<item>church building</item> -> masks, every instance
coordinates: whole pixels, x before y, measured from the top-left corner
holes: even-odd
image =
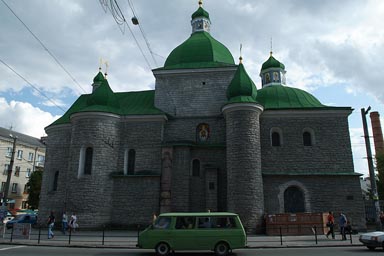
[[[92,93],[81,95],[65,114],[46,128],[46,157],[39,211],[42,221],[52,209],[58,215],[64,210],[69,214],[76,211],[81,227],[94,228],[109,225],[132,227],[138,224],[148,225],[154,213],[171,212],[227,211],[238,213],[248,232],[256,231],[262,225],[264,214],[341,211],[345,212],[356,229],[365,229],[365,213],[359,178],[360,174],[354,172],[348,118],[354,109],[350,107],[326,106],[308,92],[286,85],[286,72],[284,64],[277,60],[271,53],[260,69],[261,88],[257,88],[248,74],[242,60],[235,61],[230,51],[211,35],[211,23],[209,14],[200,3],[191,20],[192,34],[169,54],[163,67],[152,70],[155,80],[155,89],[146,91],[113,92],[106,77],[101,71],[93,78]]]

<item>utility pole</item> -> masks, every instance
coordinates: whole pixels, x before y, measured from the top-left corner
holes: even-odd
[[[16,144],[17,136],[13,136],[12,133],[10,136],[13,140],[13,145],[11,158],[10,163],[8,168],[7,179],[5,186],[5,189],[3,199],[3,207],[5,206],[7,201],[10,184],[10,183],[12,172],[14,161],[15,154],[16,148]]]
[[[370,143],[368,129],[367,125],[366,116],[369,112],[371,108],[370,105],[366,111],[363,107],[361,110],[362,119],[363,123],[364,135],[366,147],[368,163],[370,180],[371,186],[371,191],[374,203],[375,209],[375,220],[377,228],[377,230],[381,230],[381,222],[379,217],[380,215],[380,210],[378,194],[377,190],[376,179],[374,171],[373,161],[372,156]]]

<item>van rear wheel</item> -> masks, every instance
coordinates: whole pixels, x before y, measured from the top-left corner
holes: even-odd
[[[229,254],[229,251],[230,249],[227,243],[223,242],[220,242],[216,244],[214,251],[217,256],[225,256]]]
[[[162,242],[158,244],[157,245],[155,249],[157,255],[164,256],[168,255],[170,252],[170,247],[167,243],[163,242]]]

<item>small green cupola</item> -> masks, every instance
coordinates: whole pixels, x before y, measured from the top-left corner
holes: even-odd
[[[242,59],[240,56],[240,62],[233,78],[227,89],[227,95],[228,103],[240,103],[251,102],[256,103],[257,89],[255,85],[252,80],[247,73],[242,63]]]
[[[203,31],[208,32],[210,32],[210,28],[211,22],[209,18],[209,13],[203,9],[202,4],[202,0],[199,1],[199,6],[198,10],[193,13],[191,17],[192,18],[191,23],[192,29],[192,33]]]
[[[90,106],[95,105],[113,107],[117,107],[117,102],[115,98],[115,94],[114,93],[110,87],[107,78],[107,74],[103,75],[101,71],[101,68],[99,68],[99,73],[94,77],[92,87],[93,85],[93,90],[91,95],[90,96],[87,100],[87,105]]]
[[[262,87],[272,85],[279,85],[284,84],[286,83],[285,74],[286,73],[284,64],[280,62],[272,56],[272,51],[271,50],[269,59],[263,63],[260,73],[260,75],[262,82]]]

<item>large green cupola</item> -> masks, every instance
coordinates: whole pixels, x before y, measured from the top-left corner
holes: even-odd
[[[188,39],[174,49],[167,58],[164,65],[163,69],[201,68],[214,67],[231,66],[235,65],[233,57],[229,50],[225,46],[210,35],[210,28],[211,24],[208,12],[203,9],[201,0],[199,1],[199,8],[192,15],[191,25],[192,27],[192,34]]]

